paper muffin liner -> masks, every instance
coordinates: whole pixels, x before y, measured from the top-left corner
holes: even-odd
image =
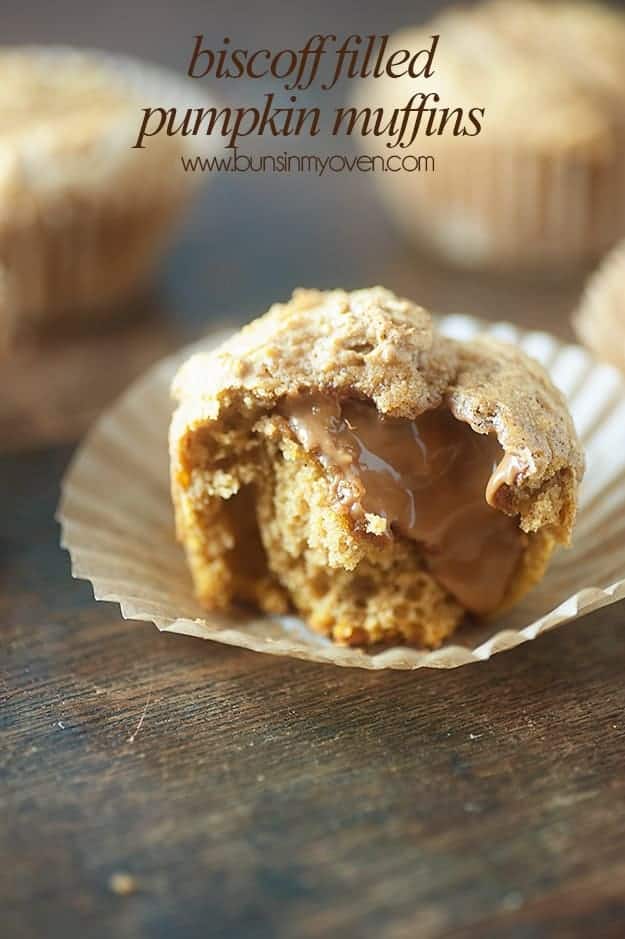
[[[123,85],[137,101],[136,127],[131,127],[127,116],[99,143],[99,171],[77,179],[75,172],[65,171],[62,157],[41,157],[42,167],[28,167],[36,181],[29,189],[28,207],[5,200],[0,227],[0,353],[17,335],[66,323],[88,323],[114,315],[120,302],[136,293],[152,271],[193,191],[209,174],[184,172],[176,163],[178,155],[204,155],[217,147],[209,137],[176,137],[170,146],[162,145],[158,155],[131,149],[140,125],[140,106],[206,107],[212,103],[200,86],[167,70],[124,57],[97,51],[58,47],[29,46],[12,49],[54,69],[55,62],[81,62],[110,71],[115,88]]]
[[[625,233],[625,125],[620,117],[615,117],[614,140],[602,153],[592,144],[561,147],[532,144],[531,134],[515,140],[496,127],[490,134],[488,122],[479,138],[418,136],[408,149],[389,148],[387,135],[359,137],[360,151],[377,157],[418,160],[419,169],[378,171],[373,176],[390,216],[407,237],[459,268],[541,274],[557,277],[599,260]],[[352,103],[360,110],[375,105],[390,109],[404,105],[393,82],[378,91],[374,80],[359,81]]]
[[[222,333],[160,362],[138,380],[96,424],[80,447],[64,479],[58,515],[62,530],[62,544],[71,554],[73,576],[91,581],[96,599],[117,602],[125,619],[153,621],[160,630],[210,639],[253,650],[345,666],[377,669],[450,668],[485,660],[496,653],[536,638],[540,634],[625,597],[625,379],[611,366],[596,364],[588,353],[578,346],[566,345],[544,332],[525,332],[507,323],[489,325],[467,316],[449,316],[439,322],[443,333],[465,340],[483,331],[515,344],[540,361],[567,398],[577,428],[587,452],[587,473],[581,490],[579,512],[573,547],[557,552],[544,579],[514,609],[490,622],[462,626],[447,644],[434,652],[399,646],[368,650],[337,646],[312,632],[296,616],[269,616],[242,611],[227,614],[206,612],[196,602],[182,549],[176,542],[169,490],[167,436],[173,406],[169,385],[178,366],[193,351],[214,347],[228,335]]]
[[[455,139],[432,150],[436,168],[417,172],[376,173],[379,189],[392,217],[406,234],[456,266],[471,269],[505,269],[558,275],[597,260],[625,234],[625,143],[622,139],[614,155],[599,161],[593,152],[539,153],[527,147],[501,147],[486,138],[468,143]],[[419,145],[427,153],[427,138]]]
[[[574,315],[573,324],[580,339],[599,358],[618,367],[625,372],[625,242],[621,242],[611,253],[590,278],[579,307]]]

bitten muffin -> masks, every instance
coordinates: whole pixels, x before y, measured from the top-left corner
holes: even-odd
[[[181,145],[177,139],[158,134],[145,149],[133,149],[144,105],[165,105],[186,94],[177,76],[128,60],[95,53],[39,47],[0,50],[0,109],[3,115],[0,136],[0,350],[19,335],[66,323],[88,322],[111,314],[119,301],[134,293],[150,273],[196,180],[180,167]]]
[[[555,544],[569,541],[584,460],[564,400],[538,364],[513,347],[485,337],[463,343],[439,336],[428,312],[380,287],[352,292],[297,290],[288,304],[277,304],[212,353],[195,355],[180,369],[173,386],[179,403],[170,428],[171,481],[178,536],[184,546],[199,601],[208,609],[223,609],[240,600],[274,614],[293,608],[315,629],[346,645],[394,641],[436,647],[453,632],[467,612],[486,617],[516,601],[541,577]]]
[[[625,372],[625,241],[610,253],[589,280],[579,307],[574,316],[573,325],[581,341],[600,359],[618,367]]]
[[[475,6],[451,8],[420,29],[406,29],[392,37],[393,48],[418,49],[430,44],[432,35],[440,34],[431,78],[382,78],[361,83],[358,106],[403,107],[413,93],[438,94],[441,101],[427,104],[442,109],[484,108],[481,133],[476,136],[452,136],[453,113],[443,134],[428,136],[423,129],[409,150],[387,149],[388,137],[364,136],[361,143],[366,152],[433,155],[435,171],[376,173],[376,179],[402,229],[453,263],[463,267],[559,273],[600,258],[625,232],[625,15],[594,3],[492,0]]]

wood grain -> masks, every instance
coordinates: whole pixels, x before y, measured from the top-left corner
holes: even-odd
[[[122,621],[115,606],[94,602],[88,585],[72,581],[53,518],[61,476],[83,427],[146,362],[220,321],[241,322],[298,285],[351,287],[382,283],[438,310],[509,319],[571,337],[568,321],[584,276],[563,286],[455,275],[404,247],[382,213],[369,178],[216,178],[198,205],[156,288],[160,314],[97,337],[25,348],[0,373],[0,863],[0,935],[9,939],[267,937],[310,939],[338,935],[360,939],[622,937],[625,933],[625,607],[614,606],[483,664],[455,671],[375,674],[279,659],[176,636],[159,635],[152,625]],[[270,34],[284,42],[305,32],[328,31],[384,31],[414,18],[414,4],[317,4],[306,9],[270,2],[266,19],[246,3],[182,4],[153,3],[149,30],[142,3],[133,11],[115,0],[94,20],[94,8],[70,0],[26,5],[8,0],[3,9],[4,41],[70,40],[125,49],[181,66],[189,35],[212,25],[260,45]]]
[[[0,618],[3,625],[2,804],[0,898],[5,936],[242,936],[447,936],[459,931],[478,936],[621,935],[625,916],[625,746],[622,607],[608,609],[477,667],[441,672],[367,674],[269,657],[176,636],[160,635],[151,625],[122,622],[113,605],[92,603],[88,586],[72,582],[52,518],[60,473],[69,455],[68,449],[47,452],[43,477],[41,453],[4,459],[16,515],[3,530]],[[110,888],[110,878],[119,871],[133,876],[137,891],[121,897]]]

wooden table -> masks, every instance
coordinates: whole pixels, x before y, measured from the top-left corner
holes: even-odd
[[[155,357],[220,322],[241,322],[298,284],[355,286],[380,282],[438,309],[518,320],[568,335],[568,317],[582,282],[541,287],[453,275],[406,248],[385,222],[368,178],[221,177],[200,201],[142,316],[102,336],[61,340],[21,351],[3,368],[0,401],[0,633],[2,641],[0,787],[0,935],[9,939],[84,937],[358,937],[622,937],[625,933],[625,656],[624,607],[612,607],[484,664],[454,671],[374,674],[275,658],[158,632],[151,625],[123,622],[116,607],[94,602],[87,584],[72,581],[53,518],[62,474],[82,430],[129,379]],[[25,38],[22,20],[15,3],[15,38]]]

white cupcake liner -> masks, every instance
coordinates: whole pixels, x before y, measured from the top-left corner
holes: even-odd
[[[10,48],[54,69],[56,62],[84,62],[110,71],[115,87],[124,87],[137,99],[136,120],[123,118],[84,159],[57,157],[35,147],[20,154],[20,172],[29,177],[27,206],[21,199],[14,207],[5,201],[0,236],[0,350],[18,334],[61,322],[94,321],[114,314],[116,305],[137,292],[151,273],[192,193],[210,174],[184,172],[178,155],[205,155],[218,149],[211,137],[176,137],[169,156],[164,146],[155,159],[145,150],[132,150],[141,122],[141,106],[204,107],[214,104],[204,86],[164,69],[106,52],[59,47],[26,46]]]
[[[153,621],[160,630],[186,634],[258,651],[344,666],[377,669],[450,668],[485,660],[494,654],[533,639],[544,632],[625,597],[625,379],[613,368],[596,364],[583,348],[564,344],[544,332],[525,332],[508,323],[489,325],[464,315],[443,318],[439,327],[446,334],[465,339],[483,331],[512,342],[543,363],[566,396],[587,453],[587,474],[581,490],[579,513],[573,548],[557,552],[543,581],[511,611],[492,622],[463,626],[445,646],[432,652],[401,646],[370,651],[337,646],[310,631],[299,619],[238,612],[231,615],[206,613],[196,602],[182,550],[176,542],[169,490],[167,436],[172,407],[169,391],[171,379],[189,349],[160,362],[137,381],[95,425],[78,451],[64,479],[58,516],[62,529],[62,544],[71,554],[73,576],[91,581],[96,599],[118,602],[124,618]],[[226,338],[221,333],[200,344],[208,349]]]

